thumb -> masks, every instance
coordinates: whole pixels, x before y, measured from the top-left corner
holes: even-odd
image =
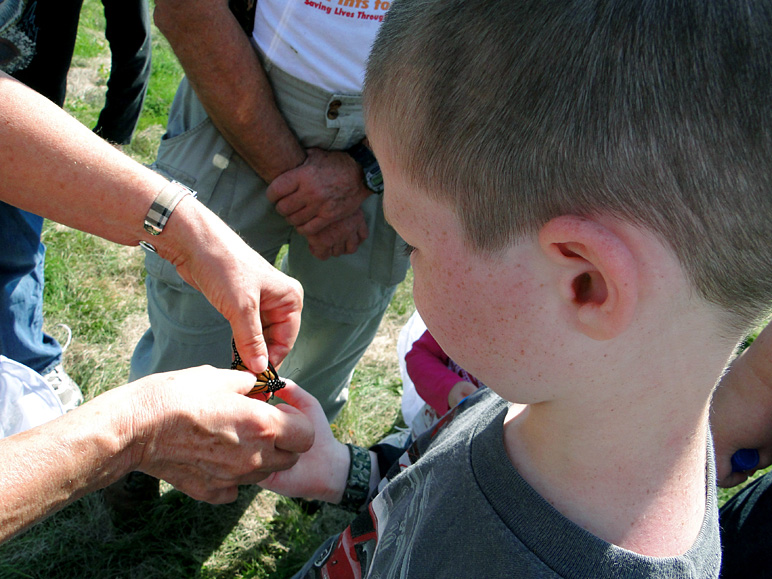
[[[268,368],[268,354],[267,345],[262,330],[262,326],[259,315],[248,316],[251,320],[240,319],[237,323],[232,323],[232,327],[236,351],[234,355],[238,354],[244,366],[256,374],[263,372]]]
[[[222,370],[224,372],[228,372],[228,378],[225,384],[235,392],[246,396],[252,389],[255,384],[255,377],[252,373],[244,371],[238,371],[238,372]]]

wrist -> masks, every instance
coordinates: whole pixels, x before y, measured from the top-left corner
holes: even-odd
[[[309,156],[308,151],[298,144],[296,148],[282,156],[280,162],[271,167],[266,166],[264,167],[259,163],[250,164],[261,178],[268,184],[272,183],[275,179],[284,174],[299,168],[308,162]]]
[[[176,181],[171,181],[164,186],[156,196],[147,213],[144,219],[143,227],[146,233],[150,235],[153,240],[164,232],[167,223],[177,206],[185,197],[196,197],[197,193],[181,183]],[[155,246],[148,241],[143,239],[139,241],[139,245],[152,252],[157,252]]]
[[[131,397],[126,395],[126,385],[101,394],[63,418],[78,420],[77,425],[63,425],[66,431],[60,440],[61,444],[69,446],[75,454],[97,457],[98,475],[92,482],[95,488],[101,488],[115,482],[126,473],[136,469],[141,459],[137,457],[138,446],[136,439],[134,421],[134,409]],[[68,444],[67,437],[71,433],[75,433],[75,439]]]
[[[195,260],[202,259],[206,256],[222,252],[228,242],[232,242],[231,236],[239,237],[212,212],[191,196],[185,196],[179,202],[174,211],[170,216],[162,235],[154,237],[150,240],[159,255],[176,266]]]
[[[105,401],[112,412],[111,424],[117,436],[122,461],[127,472],[142,470],[151,462],[155,446],[155,439],[160,422],[169,417],[164,409],[166,404],[165,400],[168,389],[165,380],[168,374],[158,374],[145,377],[105,393]]]
[[[360,167],[363,173],[363,182],[366,188],[372,193],[379,195],[383,193],[384,187],[383,179],[380,167],[378,162],[370,149],[362,143],[358,143],[346,150],[346,153],[353,158]]]
[[[345,444],[349,457],[349,462],[344,490],[341,494],[341,500],[337,503],[341,508],[354,512],[358,512],[366,505],[371,493],[371,477],[373,469],[371,454],[367,449],[349,444]]]

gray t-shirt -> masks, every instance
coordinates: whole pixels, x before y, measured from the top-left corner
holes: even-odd
[[[720,551],[714,470],[711,446],[706,477],[707,513],[698,537],[692,548],[681,557],[647,558],[603,541],[562,516],[521,477],[508,459],[503,442],[503,421],[509,405],[490,390],[483,389],[445,417],[434,431],[426,434],[400,460],[397,472],[362,514],[342,534],[327,541],[297,577],[319,577],[322,566],[331,578],[352,576],[350,567],[358,567],[363,577],[503,577],[542,578],[571,577],[580,579],[634,577],[692,578],[719,577]]]

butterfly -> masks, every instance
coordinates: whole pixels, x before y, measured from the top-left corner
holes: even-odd
[[[281,379],[269,360],[267,369],[256,376],[256,383],[247,395],[258,394],[267,394],[272,397],[273,393],[285,387],[286,383]],[[234,359],[231,365],[232,370],[250,371],[244,364],[236,348],[235,341],[233,339],[232,344]]]

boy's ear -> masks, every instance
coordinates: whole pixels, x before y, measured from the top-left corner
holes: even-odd
[[[559,266],[560,294],[566,302],[572,306],[577,325],[584,334],[596,340],[608,340],[620,334],[629,326],[636,309],[638,297],[638,285],[636,261],[628,245],[615,233],[596,221],[575,216],[561,216],[546,223],[539,232],[539,245],[550,261]]]

